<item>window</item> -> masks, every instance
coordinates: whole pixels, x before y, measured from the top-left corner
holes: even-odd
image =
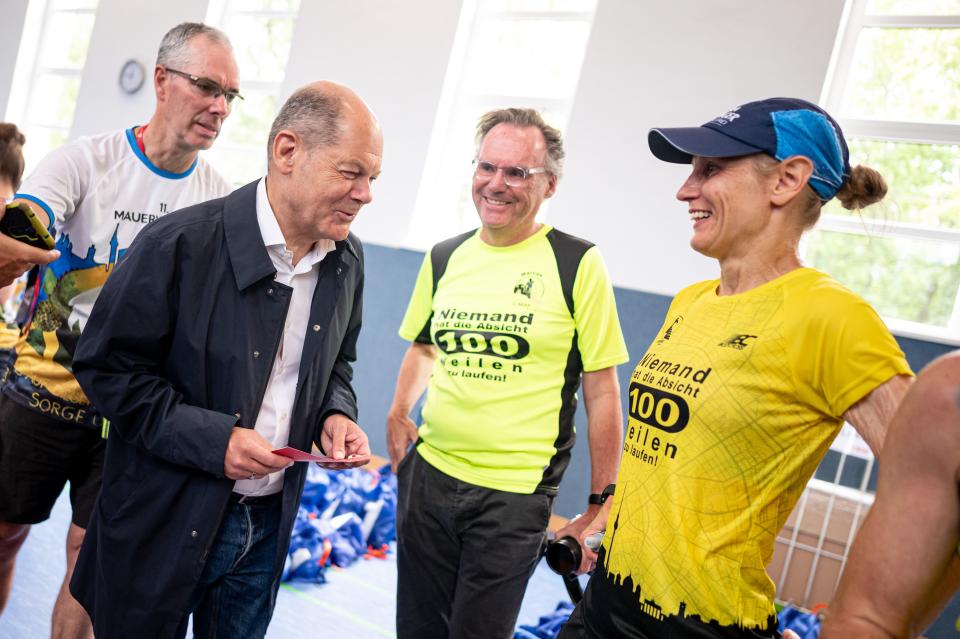
[[[294,24],[299,11],[300,0],[212,0],[208,10],[207,23],[222,29],[230,37],[239,68],[241,93],[244,99],[235,101],[231,114],[225,122],[220,137],[205,157],[234,184],[239,185],[253,180],[264,174],[266,165],[266,146],[270,127],[279,109],[279,93],[284,78],[292,41]]]
[[[865,297],[899,334],[959,343],[960,337],[960,0],[850,0],[834,57],[831,78],[825,90],[824,104],[838,119],[849,141],[852,165],[862,163],[881,171],[891,188],[886,199],[860,215],[844,210],[835,201],[825,208],[822,221],[805,242],[805,258]]]
[[[422,179],[406,245],[423,249],[442,239],[477,226],[477,218],[471,195],[472,171],[470,163],[475,154],[474,135],[476,122],[483,113],[493,109],[508,107],[532,107],[541,111],[548,123],[564,132],[580,72],[597,0],[465,0],[442,93]],[[546,202],[538,217],[544,218]]]
[[[18,124],[28,140],[24,150],[27,172],[50,151],[67,141],[72,127],[82,72],[93,29],[98,0],[32,0],[28,6],[6,118]]]

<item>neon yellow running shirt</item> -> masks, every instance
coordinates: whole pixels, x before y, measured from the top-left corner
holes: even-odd
[[[544,225],[535,235],[509,247],[496,247],[485,244],[476,233],[460,236],[433,294],[432,251],[425,256],[400,332],[402,338],[436,345],[438,355],[429,384],[418,450],[425,460],[446,474],[472,484],[510,492],[555,494],[573,444],[573,419],[581,371],[601,370],[628,360],[608,273],[595,246]],[[572,288],[573,317],[565,300],[559,269],[562,262],[575,272]]]

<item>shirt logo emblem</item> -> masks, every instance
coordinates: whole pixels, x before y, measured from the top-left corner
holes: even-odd
[[[749,346],[748,340],[754,339],[759,336],[755,335],[739,334],[741,335],[734,335],[725,341],[718,344],[720,347],[734,348],[738,350],[743,350]]]
[[[525,272],[520,275],[513,288],[513,293],[525,297],[530,300],[542,297],[544,292],[544,286],[541,274],[534,272]]]
[[[683,320],[683,315],[677,315],[674,319],[671,325],[665,330],[663,334],[659,340],[657,340],[657,344],[661,344],[665,341],[669,341],[671,338],[674,330]]]

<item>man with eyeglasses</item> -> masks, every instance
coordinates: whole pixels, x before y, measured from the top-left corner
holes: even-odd
[[[55,637],[92,637],[89,618],[67,589],[99,487],[109,423],[89,401],[73,375],[74,350],[101,289],[139,232],[150,222],[180,208],[228,194],[233,187],[197,154],[213,144],[238,92],[238,69],[226,34],[199,23],[183,23],[170,30],[162,39],[154,72],[156,108],[148,124],[71,142],[50,153],[23,183],[16,197],[48,225],[60,256],[42,270],[32,296],[28,319],[16,347],[17,360],[0,393],[0,610],[5,603],[11,588],[15,557],[33,524],[45,521],[68,480],[73,514],[66,541],[67,571],[53,611],[52,632]],[[124,321],[141,322],[146,318],[131,316]]]
[[[541,555],[553,501],[575,440],[573,418],[581,379],[588,418],[592,493],[584,515],[557,533],[575,537],[599,510],[604,489],[616,479],[622,434],[620,396],[615,366],[628,360],[610,281],[597,247],[535,220],[541,204],[555,193],[564,155],[560,133],[532,109],[504,109],[485,114],[478,124],[472,193],[482,227],[435,245],[424,259],[399,335],[412,342],[403,360],[387,422],[388,450],[399,479],[397,633],[399,639],[512,638],[525,587]],[[424,391],[428,391],[420,428],[408,416]]]

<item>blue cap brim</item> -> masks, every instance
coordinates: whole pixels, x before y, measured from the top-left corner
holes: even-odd
[[[648,142],[651,152],[659,159],[667,162],[685,164],[691,163],[693,156],[719,158],[744,156],[764,152],[760,149],[731,138],[712,129],[704,127],[688,127],[684,128],[652,128],[648,135]]]

